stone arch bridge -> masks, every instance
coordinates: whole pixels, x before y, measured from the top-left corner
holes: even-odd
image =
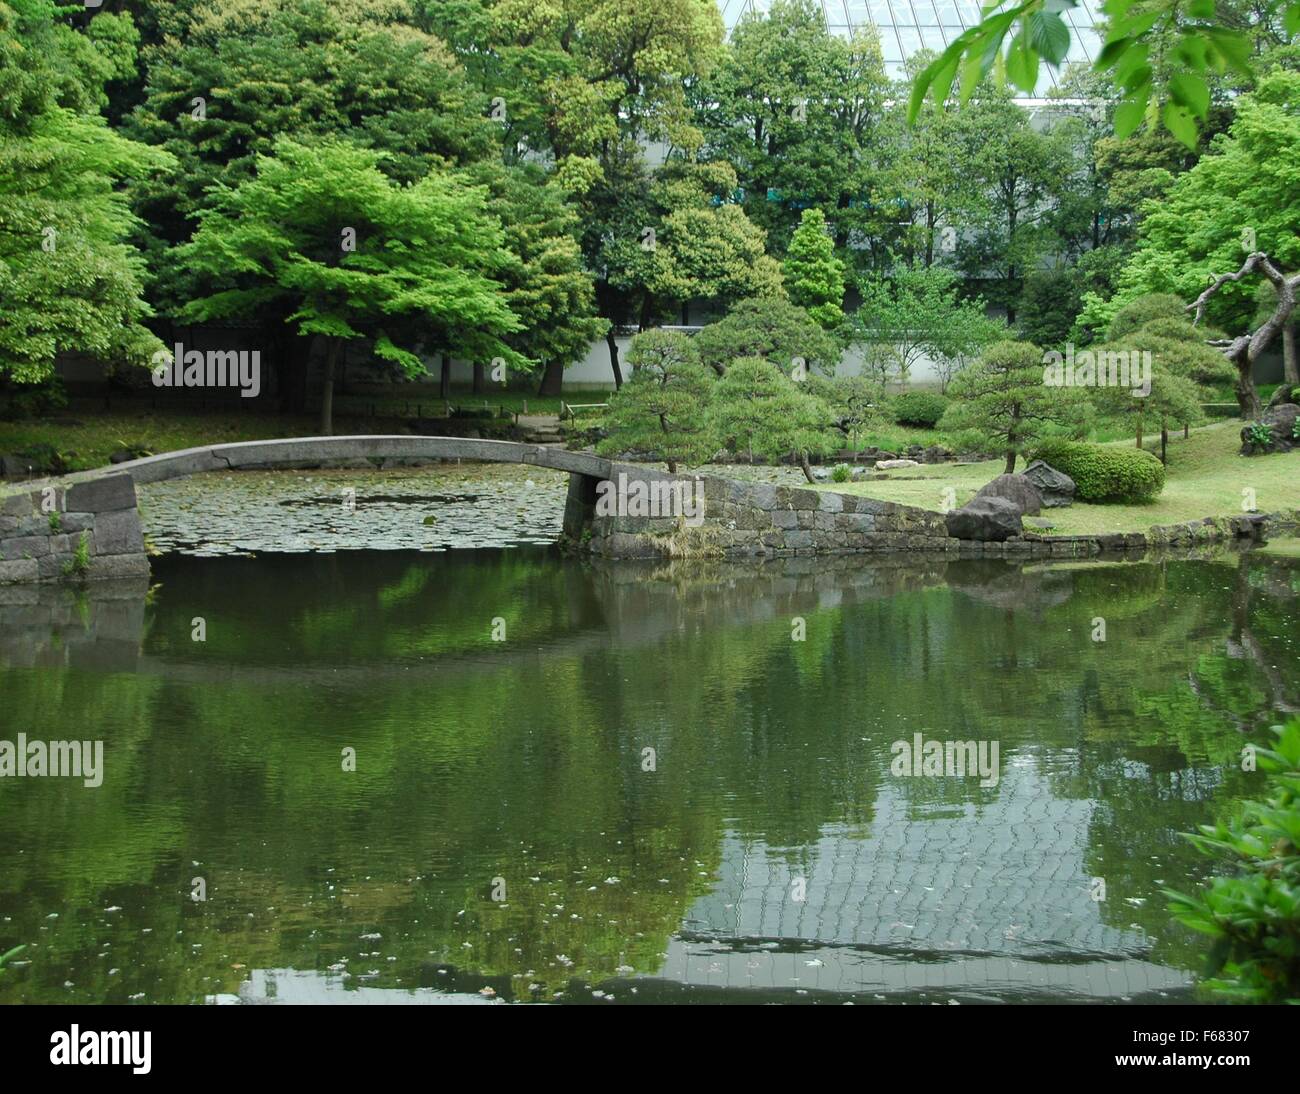
[[[570,480],[562,534],[573,547],[607,558],[761,557],[903,550],[957,550],[958,541],[949,537],[942,514],[857,496],[702,476],[677,475],[556,447],[496,440],[398,435],[361,435],[271,440],[209,445],[166,453],[58,478],[0,486],[0,584],[147,576],[148,564],[137,506],[136,485],[212,471],[332,467],[367,461],[377,467],[406,465],[414,461],[459,460],[517,463],[568,472]]]

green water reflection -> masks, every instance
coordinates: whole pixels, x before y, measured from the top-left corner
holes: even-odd
[[[596,1000],[1184,999],[1201,951],[1166,915],[1160,887],[1193,885],[1201,866],[1178,835],[1256,789],[1258,777],[1239,770],[1239,750],[1300,701],[1295,622],[1300,570],[1281,558],[1025,567],[991,562],[792,563],[781,567],[590,565],[539,548],[423,555],[386,552],[245,559],[161,559],[154,589],[0,591],[0,738],[103,739],[106,776],[97,790],[70,779],[0,779],[0,952],[25,942],[20,961],[0,974],[0,1002],[186,1002],[242,996],[347,1001],[417,997]],[[913,736],[999,742],[999,783],[981,789],[976,778],[899,778],[890,773],[891,744]],[[805,620],[806,641],[791,641],[795,617]],[[191,640],[196,617],[206,621],[206,642]]]

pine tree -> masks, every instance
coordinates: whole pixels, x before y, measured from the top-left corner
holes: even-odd
[[[633,369],[631,377],[611,398],[607,420],[610,436],[600,448],[610,454],[627,451],[654,452],[666,462],[669,472],[675,473],[679,464],[696,465],[706,461],[720,448],[709,408],[716,382],[711,372],[702,365],[690,338],[678,332],[651,330],[634,337],[626,358]]]
[[[721,435],[735,443],[737,448],[776,462],[791,455],[796,458],[809,482],[814,482],[809,461],[811,455],[822,455],[834,450],[837,445],[833,435],[834,416],[827,404],[794,382],[763,358],[745,357],[734,360],[716,387],[713,418]]]
[[[833,241],[827,231],[825,218],[821,209],[805,209],[789,244],[783,268],[787,291],[792,302],[805,308],[822,327],[829,330],[840,326],[844,318],[841,306],[844,294],[844,265],[835,257]]]
[[[965,443],[1006,453],[1005,473],[1014,472],[1017,456],[1023,454],[1054,425],[1080,434],[1087,418],[1088,405],[1079,388],[1048,385],[1044,379],[1045,358],[1039,347],[1027,342],[1001,341],[989,345],[978,360],[959,372],[949,386],[949,406],[938,426],[944,432],[965,434]]]

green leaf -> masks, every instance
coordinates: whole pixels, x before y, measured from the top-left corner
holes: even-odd
[[[1039,64],[1039,53],[1031,46],[1027,33],[1023,29],[1013,41],[1006,54],[1006,65],[1007,77],[1013,84],[1027,92],[1032,93],[1037,83]]]
[[[1190,111],[1196,117],[1204,119],[1209,111],[1210,93],[1206,81],[1199,76],[1189,73],[1179,73],[1171,77],[1169,84],[1170,94],[1174,102]]]
[[[1114,36],[1107,39],[1094,64],[1096,70],[1103,71],[1115,65],[1128,51],[1135,43],[1135,38],[1128,36]]]
[[[1187,6],[1187,13],[1193,17],[1199,19],[1213,19],[1215,12],[1215,5],[1214,0],[1190,0]]]
[[[1170,102],[1165,104],[1163,111],[1163,118],[1165,126],[1173,136],[1190,149],[1196,149],[1198,132],[1196,124],[1190,112],[1174,103]]]
[[[1285,10],[1283,23],[1285,31],[1289,35],[1295,35],[1300,33],[1300,3],[1294,3]]]
[[[1064,60],[1070,44],[1070,31],[1059,15],[1051,12],[1037,12],[1029,17],[1029,40],[1046,61],[1057,66]]]
[[[1135,88],[1151,82],[1153,73],[1150,65],[1142,65],[1116,81],[1119,87],[1126,92],[1132,92]]]
[[[1249,71],[1252,46],[1250,38],[1240,31],[1217,27],[1210,27],[1203,30],[1196,28],[1187,28],[1184,33],[1190,37],[1198,34],[1208,41],[1212,49],[1220,55],[1229,67],[1244,71]]]
[[[1121,83],[1136,70],[1148,63],[1148,47],[1143,43],[1136,43],[1117,60],[1114,66],[1114,76],[1116,81]]]
[[[1150,89],[1150,84],[1139,90],[1143,93],[1134,98],[1126,100],[1117,106],[1114,117],[1114,127],[1117,138],[1123,139],[1133,134],[1141,126],[1146,110]]]

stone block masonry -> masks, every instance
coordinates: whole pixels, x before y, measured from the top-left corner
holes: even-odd
[[[0,585],[147,577],[149,570],[136,503],[135,485],[130,475],[117,474],[71,484],[20,484],[0,494]]]
[[[942,514],[859,496],[703,476],[704,518],[697,526],[670,516],[591,516],[586,524],[590,534],[580,546],[594,555],[612,558],[710,558],[778,557],[920,550],[957,552],[960,542],[950,537]],[[640,475],[669,476],[640,469]]]

